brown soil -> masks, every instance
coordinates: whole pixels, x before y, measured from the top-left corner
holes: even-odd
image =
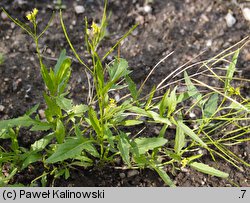
[[[145,91],[149,91],[156,84],[178,67],[205,50],[205,52],[199,59],[206,59],[233,45],[248,35],[250,22],[245,20],[242,14],[240,6],[250,7],[250,3],[241,3],[237,6],[231,1],[216,0],[212,1],[196,0],[154,0],[147,6],[152,11],[147,12],[144,0],[110,0],[108,8],[112,13],[109,23],[109,35],[105,40],[99,51],[103,53],[130,28],[135,24],[139,24],[138,28],[124,41],[121,47],[121,56],[127,59],[132,70],[132,77],[139,86],[150,70],[158,61],[172,51],[176,52],[160,65],[146,84]],[[0,67],[0,105],[4,107],[0,111],[0,119],[14,118],[24,114],[27,110],[36,104],[41,103],[40,109],[45,108],[41,94],[44,88],[39,71],[39,65],[36,57],[34,43],[23,31],[8,19],[0,12],[0,53],[4,54],[5,60]],[[93,168],[89,169],[78,169],[71,171],[71,177],[67,180],[60,179],[53,183],[57,186],[166,186],[154,171],[146,170],[121,170],[107,165],[104,169]],[[101,0],[96,0],[74,1],[62,1],[66,6],[63,15],[73,44],[87,62],[83,33],[84,16],[88,17],[90,21],[97,21],[101,19],[103,5]],[[27,22],[25,18],[26,12],[32,10],[35,6],[39,11],[39,22],[43,26],[48,20],[56,6],[50,1],[1,0],[0,6],[5,8],[11,15]],[[55,64],[54,60],[63,48],[67,49],[68,55],[73,56],[66,41],[61,28],[58,14],[50,28],[45,34],[40,42],[46,56],[47,64]],[[232,182],[205,175],[188,168],[186,171],[177,171],[174,175],[170,174],[177,186],[235,186]],[[250,186],[250,169],[242,165],[242,172],[219,158],[217,163],[211,161],[210,156],[204,156],[203,162],[229,173],[232,181],[240,186]],[[85,102],[87,91],[86,77],[82,67],[74,61],[70,87],[70,95],[76,103]],[[26,171],[18,174],[13,181],[17,183],[29,184],[34,178],[42,174],[42,169],[38,163],[35,167],[31,167]],[[237,68],[247,74],[250,67],[250,45],[242,50]],[[250,146],[249,142],[235,147],[231,149],[245,160],[249,163]],[[19,139],[21,146],[28,146],[41,136],[32,134],[23,130]],[[231,28],[227,26],[225,18],[230,9],[237,21]],[[77,14],[73,8],[77,5],[83,5],[85,9],[84,14]],[[108,60],[112,59],[112,54]]]

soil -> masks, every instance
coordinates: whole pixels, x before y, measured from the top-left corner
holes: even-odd
[[[144,92],[149,92],[152,87],[177,68],[204,51],[206,51],[196,60],[207,59],[238,42],[249,35],[250,22],[245,19],[242,13],[241,7],[250,7],[250,2],[231,1],[215,0],[211,1],[199,0],[154,0],[150,1],[142,0],[109,0],[108,10],[112,12],[108,29],[109,36],[105,39],[99,51],[102,54],[135,24],[140,24],[137,28],[123,43],[121,47],[121,57],[126,58],[133,72],[132,77],[138,86],[158,61],[174,50],[174,54],[158,66],[146,84]],[[41,103],[40,109],[45,109],[41,92],[45,89],[39,72],[39,64],[36,56],[34,42],[21,29],[12,22],[0,10],[0,51],[5,57],[4,63],[0,65],[0,120],[21,116],[36,103]],[[101,169],[96,168],[86,169],[79,168],[71,171],[71,176],[68,180],[58,179],[53,182],[49,180],[49,185],[62,186],[166,186],[156,173],[150,170],[121,170],[108,165]],[[179,186],[250,186],[250,169],[242,165],[242,172],[219,158],[217,164],[211,160],[210,156],[204,156],[203,162],[229,173],[232,181],[224,180],[199,173],[189,168],[184,171],[175,171],[175,175],[171,175],[171,168],[167,168],[173,181]],[[85,61],[89,60],[84,47],[84,38],[83,34],[84,24],[84,16],[88,17],[89,21],[95,20],[97,22],[101,19],[103,4],[101,0],[74,0],[70,1],[62,1],[66,7],[63,11],[66,26],[73,44]],[[0,6],[5,8],[11,15],[26,22],[25,15],[35,7],[39,10],[39,22],[43,27],[55,9],[55,4],[48,0],[41,1],[11,0],[0,0]],[[46,63],[53,65],[62,48],[66,48],[68,55],[73,56],[63,34],[57,14],[50,28],[41,39],[40,43],[46,57]],[[87,93],[86,75],[82,67],[74,61],[70,87],[70,97],[74,99],[75,103],[85,102]],[[27,184],[44,171],[38,164],[20,173],[13,180],[13,182]],[[237,66],[238,71],[244,72],[243,76],[248,77],[250,68],[250,47],[248,44],[241,52]],[[27,147],[42,135],[33,134],[23,130],[19,137],[20,145]],[[249,142],[241,145],[235,146],[231,149],[249,163],[250,146]],[[225,17],[230,11],[237,21],[230,28],[227,24]],[[75,8],[78,4],[84,7],[84,12],[77,15]],[[113,53],[106,61],[110,60],[117,53]],[[249,87],[244,87],[247,92]],[[249,96],[249,92],[244,93]]]

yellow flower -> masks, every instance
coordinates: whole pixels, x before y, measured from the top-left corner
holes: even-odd
[[[91,27],[93,31],[93,33],[94,35],[100,33],[100,27],[94,22],[93,21]]]
[[[34,8],[32,12],[31,12],[27,15],[26,16],[29,21],[34,22],[36,18],[37,12],[38,14],[38,9]]]
[[[115,99],[111,98],[110,97],[109,103],[110,107],[114,107],[112,108],[116,107],[116,103]]]
[[[186,167],[186,166],[188,163],[188,159],[184,158],[185,159],[181,160],[182,168]]]

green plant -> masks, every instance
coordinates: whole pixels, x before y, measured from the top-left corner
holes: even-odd
[[[75,49],[71,41],[64,23],[62,12],[60,12],[61,25],[66,39],[77,60],[91,76],[92,84],[89,80],[89,98],[86,103],[75,105],[68,97],[69,93],[67,87],[71,72],[71,61],[64,49],[61,53],[54,68],[48,69],[44,64],[39,47],[39,40],[48,28],[53,16],[41,33],[37,33],[37,26],[36,16],[39,10],[35,9],[27,16],[33,27],[28,26],[18,20],[13,18],[4,10],[8,17],[29,34],[35,42],[40,65],[40,70],[46,89],[43,94],[47,107],[45,111],[45,121],[40,119],[36,112],[40,105],[36,105],[22,117],[0,121],[0,139],[11,139],[11,151],[0,148],[2,158],[0,163],[3,167],[8,160],[12,163],[14,172],[25,169],[28,165],[39,161],[44,164],[45,170],[43,174],[35,179],[32,184],[39,180],[45,187],[48,175],[52,175],[56,178],[63,176],[67,179],[70,175],[70,169],[76,166],[87,167],[95,165],[102,166],[109,162],[114,162],[115,157],[121,156],[126,168],[150,168],[156,171],[168,186],[175,186],[169,175],[163,168],[167,165],[171,165],[174,171],[189,166],[201,172],[227,179],[228,174],[198,161],[204,154],[198,153],[200,149],[207,150],[216,162],[216,155],[221,157],[236,166],[240,162],[248,166],[248,164],[227,149],[227,145],[250,141],[245,136],[247,132],[247,128],[240,126],[239,121],[247,117],[249,109],[248,101],[241,96],[231,85],[236,62],[239,53],[239,49],[223,56],[219,55],[212,59],[201,63],[201,68],[207,68],[199,74],[211,72],[214,78],[224,84],[224,88],[214,88],[198,80],[184,72],[185,92],[178,91],[178,84],[173,89],[163,83],[174,74],[181,74],[180,69],[171,74],[155,87],[145,96],[140,96],[148,76],[139,89],[130,77],[130,72],[127,61],[118,55],[110,64],[104,64],[105,58],[118,47],[121,41],[129,35],[137,26],[132,27],[102,58],[98,52],[98,47],[106,34],[107,20],[106,13],[107,1],[105,1],[103,16],[99,25],[93,22],[90,30],[87,18],[85,18],[85,45],[92,60],[91,66],[85,63]],[[31,145],[29,150],[18,145],[17,138],[20,127],[30,127],[30,131],[43,131],[46,135]],[[160,134],[155,136],[149,135],[143,136],[122,130],[126,127],[143,126],[146,122],[161,126]],[[229,67],[226,71],[225,77],[219,76],[213,66],[233,54],[234,55]],[[109,93],[124,89],[129,93],[118,101],[111,97]],[[194,109],[198,109],[201,113],[200,118],[189,120],[185,119],[186,115]],[[166,133],[170,126],[176,128],[176,133],[173,140],[169,140]],[[229,124],[235,127],[231,132],[221,136],[220,130]],[[159,97],[154,96],[157,91],[167,88],[166,93]],[[193,103],[188,109],[181,106],[189,100]],[[201,92],[197,85],[207,89]],[[228,112],[223,115],[219,112]],[[235,100],[234,96],[240,96]],[[235,135],[238,131],[241,134]],[[190,127],[195,124],[195,128]]]
[[[4,56],[1,52],[0,55],[0,65],[4,63]]]

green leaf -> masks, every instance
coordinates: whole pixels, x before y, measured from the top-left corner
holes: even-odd
[[[54,127],[53,126],[53,125],[47,122],[43,122],[39,120],[34,120],[34,122],[32,128],[31,127],[30,131],[46,131]]]
[[[28,110],[25,114],[29,116],[36,112],[40,104],[36,104],[35,106]]]
[[[181,162],[182,158],[180,155],[165,149],[164,151],[166,154],[167,155],[171,158],[179,162]]]
[[[64,142],[66,143],[60,144],[59,143],[57,150],[44,162],[48,164],[50,163],[54,163],[68,159],[73,158],[74,158],[80,155],[84,148],[85,142],[84,144],[83,139],[69,139]]]
[[[112,148],[115,148],[113,140],[115,137],[116,136],[113,136],[112,132],[106,124],[105,126],[105,132],[104,139],[107,139],[109,144],[110,144]]]
[[[72,104],[72,100],[70,99],[68,99],[63,96],[60,96],[56,98],[56,104],[62,109],[67,112],[71,110],[73,106]]]
[[[16,126],[27,127],[28,127],[36,123],[36,121],[35,121],[28,116],[29,115],[26,115],[16,118],[5,120],[0,121],[0,130],[3,129],[7,129],[9,127],[11,128]]]
[[[201,146],[206,147],[208,146],[197,136],[199,135],[197,135],[186,125],[181,121],[177,121],[177,125],[182,129],[184,133],[190,137],[195,141],[199,143]]]
[[[47,117],[47,116],[51,116],[51,117],[55,116],[60,117],[62,114],[60,107],[58,106],[55,99],[50,97],[45,93],[43,95],[48,108],[47,108],[45,113],[46,115],[46,119]]]
[[[56,85],[57,90],[57,94],[59,95],[63,93],[65,88],[66,88],[67,84],[71,74],[71,67],[70,69],[71,64],[71,60],[68,58],[64,56],[67,53],[64,53],[63,58],[59,59],[59,64],[58,64],[56,65],[55,70],[56,81],[57,87]],[[57,65],[59,66],[59,70],[57,66]]]
[[[165,123],[159,133],[159,136],[157,137],[164,137],[165,134],[168,127],[167,123],[166,125]]]
[[[168,175],[162,168],[155,166],[153,166],[154,169],[159,175],[166,184],[171,187],[175,187],[175,185]]]
[[[193,163],[189,163],[190,166],[198,171],[200,171],[200,172],[214,176],[220,177],[223,178],[228,178],[229,174],[216,169],[212,167],[205,164],[196,162],[191,162]]]
[[[157,113],[153,111],[147,111],[147,112],[150,116],[150,117],[154,119],[155,122],[169,125],[170,127],[172,124],[168,118],[164,118],[162,117]]]
[[[129,73],[128,68],[128,62],[124,59],[120,58],[116,58],[112,66],[108,66],[108,70],[109,74],[111,80],[109,81],[116,81],[123,76],[127,75]]]
[[[97,158],[101,157],[100,156],[100,155],[96,149],[93,144],[89,143],[88,143],[84,145],[84,150],[93,156]]]
[[[54,68],[54,71],[55,75],[58,75],[61,68],[65,60],[69,58],[66,56],[66,51],[64,48],[61,52],[56,64]]]
[[[179,154],[181,150],[185,145],[185,135],[183,129],[179,126],[177,126],[176,129],[176,133],[175,142],[174,149],[177,154]]]
[[[62,94],[67,86],[71,73],[71,68],[70,70],[71,63],[70,59],[66,59],[63,63],[57,76],[57,80],[56,78],[58,85],[57,90],[57,94],[60,95]]]
[[[128,111],[139,114],[140,116],[144,116],[149,117],[150,115],[147,111],[143,109],[136,106],[132,106],[126,110],[128,110]]]
[[[226,92],[230,86],[230,82],[232,81],[234,73],[236,69],[236,65],[238,58],[240,50],[238,48],[234,55],[230,64],[227,70],[225,83],[224,87],[224,91]]]
[[[117,59],[116,58],[112,66],[108,66],[107,69],[108,69],[109,77],[110,78],[103,91],[104,93],[108,92],[111,88],[118,80],[132,72],[128,70],[128,64],[126,60],[121,58]]]
[[[55,136],[55,134],[53,133],[51,133],[42,138],[36,141],[36,142],[31,145],[31,150],[36,151],[41,151],[45,149],[45,148]]]
[[[57,120],[55,135],[57,140],[57,141],[59,144],[63,143],[65,136],[65,129],[64,125],[60,119]]]
[[[202,107],[202,100],[201,102],[202,96],[197,89],[193,84],[190,79],[190,78],[185,70],[184,74],[184,77],[185,81],[188,91],[188,93],[189,97],[193,97],[196,100],[200,101],[199,103]]]
[[[177,101],[176,92],[177,86],[175,86],[175,88],[171,91],[170,96],[168,100],[167,107],[168,105],[168,113],[167,117],[169,117],[175,110],[177,105]]]
[[[122,122],[122,125],[127,126],[133,126],[138,125],[143,123],[143,121],[137,120],[124,120],[126,121]]]
[[[28,152],[28,155],[24,155],[27,156],[24,160],[22,164],[22,168],[21,168],[22,170],[29,166],[30,164],[38,161],[41,160],[42,156],[43,155],[33,152]]]
[[[99,137],[101,134],[101,129],[100,124],[95,111],[94,112],[93,108],[89,107],[88,115],[89,115],[90,122],[93,128]]]
[[[136,85],[132,79],[127,75],[126,74],[125,78],[128,85],[128,88],[134,101],[136,101],[139,95],[139,93],[138,93]]]
[[[159,137],[155,137],[153,138],[136,138],[134,141],[136,144],[139,151],[139,154],[144,154],[150,150],[152,150],[156,148],[164,146],[167,142],[168,140],[164,138]]]
[[[216,112],[218,104],[218,100],[219,98],[217,93],[214,93],[205,104],[204,109],[204,116],[205,118],[209,118]]]
[[[119,150],[121,154],[121,156],[124,162],[129,166],[131,165],[130,162],[130,155],[129,157],[130,151],[130,146],[128,138],[126,134],[122,132],[121,132],[118,137],[117,135],[118,142],[117,147]]]
[[[50,76],[50,75],[47,69],[43,63],[41,66],[41,72],[43,80],[46,86],[52,94],[53,92],[54,94],[55,90],[54,83]]]
[[[186,158],[186,159],[188,162],[189,163],[196,159],[198,159],[202,157],[204,155],[202,154],[197,154],[199,155],[194,155],[190,157]]]
[[[95,53],[96,61],[95,68],[98,84],[98,88],[100,88],[96,91],[100,91],[98,90],[102,91],[104,86],[104,73],[102,64],[98,55],[96,54]]]
[[[81,105],[76,105],[72,107],[72,111],[75,115],[76,116],[82,116],[82,114],[88,111],[89,107],[87,105],[79,104]]]
[[[156,86],[154,86],[150,92],[149,97],[146,103],[145,108],[147,111],[148,107],[149,109],[152,102],[152,100],[156,90]]]
[[[168,100],[169,98],[168,97],[170,90],[169,88],[168,90],[163,96],[162,100],[160,102],[159,108],[160,116],[162,117],[166,111],[166,109],[168,105]]]

